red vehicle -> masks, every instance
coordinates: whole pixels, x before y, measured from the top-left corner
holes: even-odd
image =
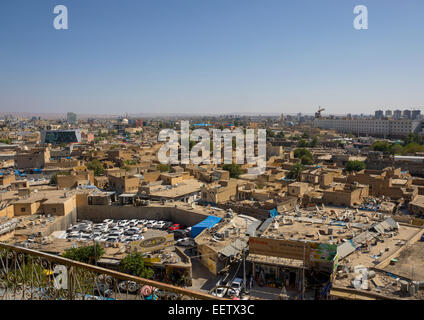
[[[170,227],[169,228],[170,231],[174,231],[179,229],[183,229],[184,227],[184,226],[179,224],[175,224]]]

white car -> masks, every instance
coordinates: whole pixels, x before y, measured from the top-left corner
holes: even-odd
[[[156,225],[156,221],[154,220],[149,220],[146,225],[146,227],[151,228],[152,228]]]
[[[194,242],[188,237],[184,237],[186,238],[182,238],[176,241],[176,245],[186,246],[190,246],[194,245]]]
[[[129,225],[130,223],[128,221],[124,220],[120,222],[119,221],[119,226],[122,227],[130,226]]]
[[[125,233],[121,230],[117,231],[116,231],[109,233],[109,237],[110,236],[122,237],[124,234]]]
[[[116,236],[108,236],[110,237],[106,238],[106,241],[109,242],[119,242],[120,240],[120,238]]]
[[[130,228],[126,230],[125,230],[124,234],[127,235],[133,235],[138,234],[140,233],[140,229],[138,228],[132,227],[134,228]]]
[[[144,240],[144,236],[136,234],[134,236],[133,234],[130,238],[130,241],[133,241]]]
[[[80,236],[80,240],[87,241],[92,239],[92,235],[88,233],[81,233]]]
[[[235,278],[231,284],[231,288],[229,289],[228,290],[228,295],[233,296],[234,296],[238,297],[241,291],[242,287],[243,280],[240,278]]]
[[[148,220],[144,219],[142,219],[138,221],[138,224],[141,225],[145,226],[147,224]]]
[[[227,292],[227,288],[223,287],[218,287],[214,289],[211,293],[211,295],[222,298],[223,297],[224,297]]]
[[[165,227],[165,222],[163,221],[159,221],[152,227],[156,229],[161,229]]]

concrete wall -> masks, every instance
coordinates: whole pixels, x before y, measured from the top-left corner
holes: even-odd
[[[54,222],[49,225],[48,226],[46,232],[42,235],[45,236],[50,235],[52,232],[57,231],[65,230],[72,224],[76,224],[77,220],[77,211],[75,207],[73,210],[64,216],[56,216],[56,218]]]
[[[153,219],[170,221],[188,226],[194,225],[204,220],[208,216],[191,210],[185,210],[178,208],[163,206],[164,207],[148,206],[143,207],[125,206],[114,206],[96,205],[90,206],[78,207],[78,219],[97,221],[102,221],[105,219]]]
[[[14,216],[14,206],[12,205],[10,205],[5,208],[1,210],[0,211],[0,217],[4,217],[7,216],[9,218],[13,218]]]

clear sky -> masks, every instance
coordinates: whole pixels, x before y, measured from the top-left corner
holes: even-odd
[[[313,113],[320,104],[328,109],[323,113],[372,113],[377,107],[386,108],[419,107],[424,105],[424,0],[159,0],[0,0],[0,112],[64,112],[113,114],[163,112],[205,113],[256,112]],[[354,6],[363,4],[369,8],[369,30],[358,31],[353,28]],[[68,7],[69,30],[55,30],[53,8],[60,3]]]

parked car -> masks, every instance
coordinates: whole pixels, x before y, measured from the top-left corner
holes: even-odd
[[[183,238],[179,239],[176,241],[176,245],[187,246],[194,246],[194,242],[188,237]]]
[[[179,224],[175,224],[170,227],[169,228],[170,231],[174,231],[177,230],[185,228],[184,227],[184,226]]]
[[[127,221],[127,220],[123,220],[119,222],[119,226],[124,227],[129,226],[130,222]]]
[[[216,288],[212,290],[211,295],[222,298],[223,297],[224,297],[227,292],[228,289],[225,287],[216,287]]]
[[[145,239],[144,238],[144,236],[136,234],[134,235],[133,235],[130,237],[131,241],[136,241]]]
[[[165,224],[163,228],[166,229],[167,229],[173,225],[173,223],[168,221],[165,221]]]
[[[165,222],[163,221],[158,221],[154,226],[155,229],[161,229],[165,226]]]
[[[112,235],[110,235],[110,237],[109,235],[107,239],[106,237],[106,241],[109,242],[118,242],[120,241],[120,237]]]
[[[234,296],[238,297],[240,294],[242,288],[243,280],[244,279],[238,278],[236,277],[232,282],[230,286],[232,288],[229,288],[227,292],[229,296]]]
[[[140,221],[139,219],[139,225],[141,225],[145,226],[148,222],[149,221],[145,219],[141,219]]]
[[[174,235],[174,239],[177,240],[183,238],[187,237],[186,236],[186,234],[183,230],[179,229],[174,231],[173,230]],[[169,230],[171,231],[170,228]]]
[[[156,221],[154,220],[149,220],[146,225],[146,227],[151,228],[153,228],[156,223]]]
[[[130,228],[124,231],[124,234],[127,235],[134,235],[140,233],[140,229],[138,228],[133,227],[131,228]]]

